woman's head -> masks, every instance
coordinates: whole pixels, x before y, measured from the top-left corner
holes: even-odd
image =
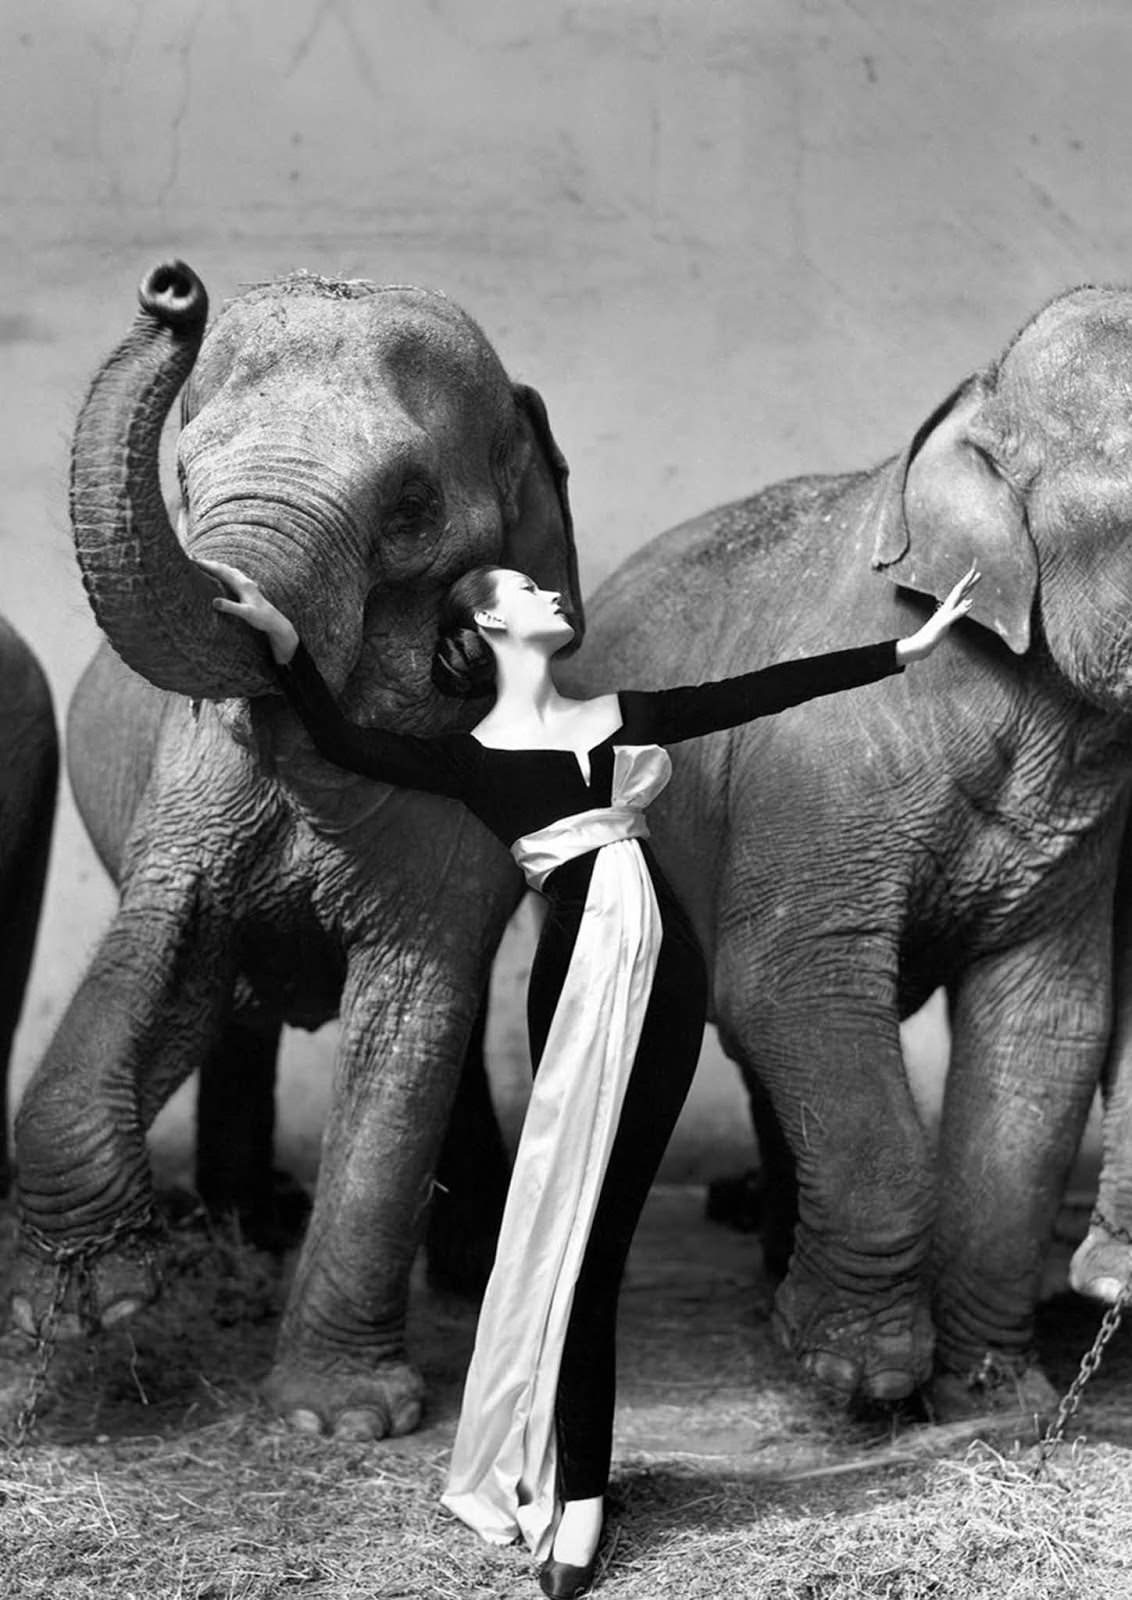
[[[550,657],[573,638],[574,630],[557,591],[541,590],[528,575],[508,568],[478,567],[464,574],[448,591],[439,614],[439,636],[432,663],[432,682],[444,694],[468,699],[490,694],[496,685],[496,653],[505,648],[532,649]]]
[[[479,567],[467,572],[450,587],[442,604],[439,617],[439,635],[434,652],[431,671],[432,681],[441,694],[462,698],[474,698],[491,693],[495,684],[495,660],[493,652],[480,632],[475,620],[476,614],[495,603],[497,568]]]

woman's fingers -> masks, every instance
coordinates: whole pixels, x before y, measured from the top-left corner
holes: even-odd
[[[252,578],[241,570],[227,563],[210,558],[196,557],[196,562],[201,568],[219,578],[238,594],[244,596],[245,592],[258,593],[258,586]]]
[[[968,613],[973,604],[973,590],[982,577],[974,564],[952,589],[943,603],[943,608],[949,616],[957,617]]]
[[[226,586],[228,593],[213,598],[211,603],[214,610],[240,619],[243,623],[270,636],[289,626],[278,610],[265,597],[254,580],[248,575],[230,564],[209,558],[196,558],[199,566]]]

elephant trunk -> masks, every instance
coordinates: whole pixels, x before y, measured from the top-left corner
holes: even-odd
[[[158,687],[203,700],[256,695],[273,687],[273,677],[263,645],[245,626],[214,610],[211,602],[222,590],[186,556],[170,523],[159,479],[159,449],[162,427],[173,400],[192,369],[203,335],[209,301],[203,284],[185,263],[173,262],[151,269],[139,288],[141,315],[97,375],[78,419],[72,453],[71,514],[77,557],[96,619],[114,649],[128,665]]]

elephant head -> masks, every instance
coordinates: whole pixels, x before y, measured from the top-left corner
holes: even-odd
[[[1090,287],[1073,290],[1049,303],[1018,333],[997,363],[961,384],[920,428],[893,471],[879,479],[873,565],[896,583],[940,599],[973,559],[983,572],[972,615],[1022,655],[1039,639],[1060,671],[1089,701],[1111,710],[1132,711],[1132,405],[1132,290]]]
[[[495,563],[522,568],[566,596],[582,631],[579,586],[564,464],[537,392],[508,380],[489,342],[472,320],[441,293],[299,274],[253,287],[224,308],[206,335],[207,294],[190,267],[175,261],[150,271],[139,289],[141,311],[128,335],[97,374],[78,421],[73,449],[71,511],[78,558],[95,616],[112,645],[131,667],[158,686],[201,700],[256,696],[275,687],[261,641],[211,607],[218,588],[189,557],[217,557],[247,570],[290,617],[355,715],[429,721],[434,709],[429,667],[437,606],[446,587],[469,566]],[[166,414],[187,379],[176,459],[183,507],[177,536],[159,484],[159,445]]]

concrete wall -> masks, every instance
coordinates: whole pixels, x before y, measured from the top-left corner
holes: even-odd
[[[1132,240],[1130,78],[1132,11],[1116,0],[776,0],[476,0],[178,0],[5,0],[0,35],[0,605],[40,652],[62,707],[96,637],[68,548],[64,498],[68,433],[88,375],[132,315],[134,284],[149,263],[176,251],[193,263],[217,300],[247,281],[293,267],[441,286],[479,318],[514,375],[540,386],[569,458],[585,577],[591,586],[653,531],[787,473],[864,465],[892,451],[952,384],[996,349],[1043,298],[1077,281],[1126,278]],[[111,911],[112,896],[64,797],[34,981],[16,1055],[20,1082],[37,1059]],[[742,1097],[711,1043],[668,1172],[701,1171],[745,1158]],[[290,1155],[311,1162],[328,1082],[331,1038],[288,1040],[283,1139]],[[502,1097],[513,1108],[522,1071],[517,1001],[526,946],[518,926],[500,974],[495,1028]],[[939,1020],[912,1031],[917,1061],[939,1066]],[[184,1096],[158,1130],[166,1153],[184,1150]]]

